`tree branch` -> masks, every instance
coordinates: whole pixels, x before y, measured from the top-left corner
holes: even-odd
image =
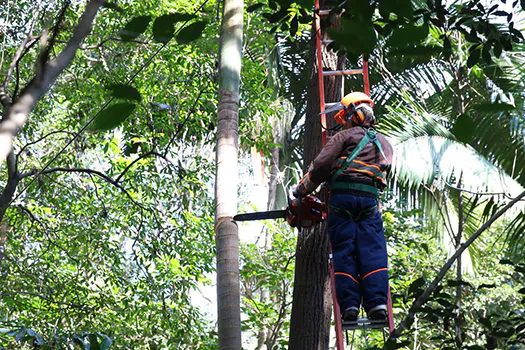
[[[15,68],[22,56],[27,44],[30,40],[34,40],[34,37],[32,35],[33,28],[36,21],[36,18],[40,9],[40,3],[39,3],[33,14],[33,17],[28,30],[26,37],[21,44],[16,52],[14,57],[9,67],[4,79],[2,86],[6,88],[9,80]]]
[[[85,10],[73,32],[72,36],[66,46],[54,60],[46,63],[43,70],[40,74],[35,75],[21,93],[17,101],[9,108],[5,114],[5,118],[0,122],[0,162],[6,158],[12,148],[13,137],[25,123],[29,114],[57,78],[73,59],[82,41],[89,33],[94,19],[99,9],[106,0],[92,0],[88,2]]]
[[[18,156],[23,153],[25,149],[26,149],[30,146],[38,143],[46,139],[50,136],[56,134],[63,133],[72,136],[76,135],[74,134],[76,133],[65,130],[56,130],[51,132],[50,132],[47,134],[34,141],[28,143],[22,147],[18,153]]]
[[[9,108],[12,104],[11,98],[10,97],[6,90],[3,86],[0,86],[0,102],[5,109]]]
[[[53,245],[64,252],[71,260],[78,264],[80,262],[72,256],[71,255],[68,251],[68,250],[63,247],[59,244],[54,241],[51,237],[48,229],[44,222],[43,222],[30,211],[30,209],[23,205],[19,205],[15,206],[18,207],[21,211],[25,213],[34,221],[43,228],[45,234],[50,244]]]
[[[421,306],[427,302],[430,296],[435,290],[440,282],[444,277],[452,265],[456,260],[476,239],[500,217],[508,210],[523,198],[525,197],[525,191],[524,191],[512,200],[490,218],[467,240],[466,240],[446,262],[442,267],[435,278],[426,289],[414,302],[410,308],[408,313],[403,320],[390,336],[390,338],[398,338],[406,328],[411,326],[412,322],[413,322],[415,313],[421,308]]]
[[[19,174],[17,170],[17,158],[12,149],[7,156],[7,165],[8,175],[7,182],[4,188],[0,197],[0,222],[2,222],[3,218],[8,207],[13,197],[19,182],[20,178]]]
[[[119,183],[122,178],[132,166],[142,159],[154,155],[162,158],[169,162],[169,161],[165,156],[154,151],[150,151],[138,157],[129,164],[114,181],[116,182],[114,183]]]

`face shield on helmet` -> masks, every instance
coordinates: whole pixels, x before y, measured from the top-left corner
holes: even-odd
[[[373,109],[374,103],[369,96],[361,92],[353,92],[348,94],[338,103],[322,112],[321,114],[326,114],[332,112],[338,111],[334,117],[335,121],[339,124],[344,124],[350,117],[355,125],[363,125],[368,119],[371,123],[375,122],[375,118],[373,116]]]

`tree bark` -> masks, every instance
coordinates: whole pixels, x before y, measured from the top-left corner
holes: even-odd
[[[241,349],[240,294],[239,269],[239,240],[237,224],[231,219],[237,210],[237,182],[238,136],[238,118],[240,77],[242,50],[243,16],[244,6],[243,0],[224,0],[219,59],[220,90],[218,112],[216,161],[215,200],[216,209],[215,218],[215,227],[217,254],[217,277],[218,327],[219,349]]]
[[[289,349],[327,349],[329,345],[330,325],[332,306],[332,299],[330,286],[328,254],[329,250],[329,240],[326,231],[326,225],[321,224],[311,229],[304,229],[299,233],[297,241],[294,286],[290,330]],[[317,76],[318,67],[316,57],[315,32],[313,29],[310,48],[310,71],[307,95],[306,118],[304,136],[303,171],[307,171],[309,165],[317,155],[322,147],[322,133],[319,114],[320,108],[319,86]],[[341,77],[324,77],[325,102],[333,102],[341,100]],[[323,49],[323,65],[320,69],[329,70],[343,69],[345,60],[334,52]],[[324,199],[325,195],[321,194],[320,198]]]

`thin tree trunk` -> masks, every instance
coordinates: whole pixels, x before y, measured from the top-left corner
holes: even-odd
[[[220,84],[217,131],[216,168],[215,199],[216,210],[215,217],[215,228],[217,253],[217,288],[219,349],[241,349],[240,302],[239,264],[239,240],[237,224],[231,219],[237,210],[237,170],[238,148],[238,116],[241,61],[242,54],[243,10],[244,4],[242,0],[224,0],[219,64]]]
[[[297,242],[294,285],[290,330],[289,349],[327,349],[329,345],[330,325],[332,306],[332,301],[330,285],[328,257],[329,249],[329,241],[326,232],[326,225],[321,224],[312,229],[304,229],[299,233]],[[310,67],[312,67],[308,86],[306,116],[304,137],[303,170],[307,171],[309,165],[317,155],[322,147],[320,121],[320,111],[319,90],[317,76],[318,67],[316,57],[315,33],[312,29],[312,37],[310,49]],[[338,101],[342,98],[341,93],[341,77],[329,77],[324,79],[325,99],[328,102]],[[323,69],[328,70],[343,69],[345,61],[344,57],[339,57],[333,51],[323,50]],[[324,199],[324,193],[320,197]]]
[[[455,305],[456,309],[455,330],[455,339],[457,347],[461,349],[463,342],[462,326],[463,320],[463,315],[461,306],[462,302],[462,287],[461,283],[459,283],[456,288],[456,292]],[[459,190],[458,197],[458,231],[456,236],[455,245],[455,249],[457,250],[460,248],[463,236],[463,221],[464,223],[462,192],[463,191]],[[456,279],[460,282],[462,281],[462,255],[459,255],[456,264]],[[461,189],[461,175],[457,186]]]

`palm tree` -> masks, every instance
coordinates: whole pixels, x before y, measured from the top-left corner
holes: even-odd
[[[219,69],[220,75],[220,91],[218,111],[217,134],[215,202],[216,206],[215,225],[217,256],[217,288],[219,349],[241,349],[240,300],[239,261],[239,244],[238,227],[232,219],[237,210],[237,170],[238,148],[238,118],[240,78],[244,4],[243,0],[224,0],[221,34]]]

